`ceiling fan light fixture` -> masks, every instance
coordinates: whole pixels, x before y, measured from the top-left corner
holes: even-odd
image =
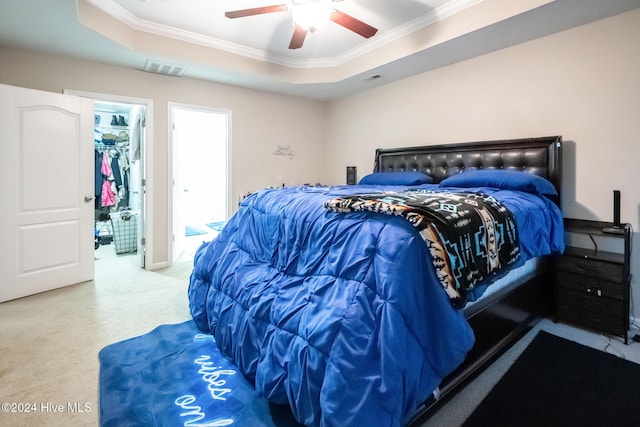
[[[329,20],[333,9],[331,5],[332,0],[293,0],[292,14],[294,23],[300,26],[310,32],[314,32],[320,30]]]

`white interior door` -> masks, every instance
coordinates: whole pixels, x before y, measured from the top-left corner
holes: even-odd
[[[78,97],[9,86],[0,84],[0,128],[3,134],[0,161],[0,184],[3,206],[0,210],[0,302],[33,294],[93,279],[94,274],[93,191],[93,101]]]

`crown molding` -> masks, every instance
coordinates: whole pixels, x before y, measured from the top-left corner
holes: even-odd
[[[483,0],[452,0],[439,7],[400,26],[383,32],[354,48],[348,50],[332,58],[300,59],[293,59],[254,48],[198,33],[162,24],[140,19],[112,0],[84,0],[126,25],[135,30],[162,37],[169,38],[231,53],[252,59],[296,69],[308,69],[332,67],[337,67],[380,48],[412,33],[462,11],[481,2]]]

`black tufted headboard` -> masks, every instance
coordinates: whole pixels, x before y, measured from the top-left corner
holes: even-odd
[[[562,136],[550,136],[546,137],[488,141],[402,148],[377,149],[374,167],[374,172],[413,171],[419,171],[429,174],[436,183],[449,176],[469,170],[484,169],[494,169],[517,170],[527,173],[532,173],[546,178],[553,183],[560,195],[561,185],[561,158]]]

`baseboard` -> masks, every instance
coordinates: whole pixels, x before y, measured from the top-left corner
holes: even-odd
[[[148,270],[152,271],[161,269],[169,267],[171,265],[170,263],[165,261],[166,262],[162,262],[154,263],[145,267]]]

